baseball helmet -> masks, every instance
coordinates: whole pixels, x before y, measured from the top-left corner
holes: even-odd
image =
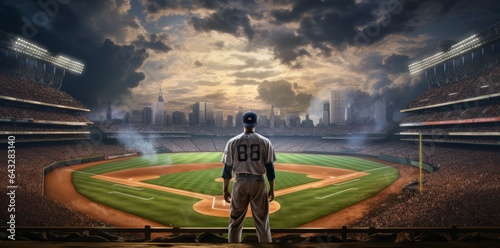
[[[255,127],[257,123],[257,116],[254,112],[250,111],[244,113],[242,119],[244,128],[245,127]]]

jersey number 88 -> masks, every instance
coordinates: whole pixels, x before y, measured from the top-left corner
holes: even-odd
[[[250,158],[251,161],[259,161],[260,159],[260,145],[258,144],[251,144],[250,147],[250,152],[247,145],[245,144],[241,144],[237,146],[238,152],[238,161],[242,162],[247,161],[250,156]]]

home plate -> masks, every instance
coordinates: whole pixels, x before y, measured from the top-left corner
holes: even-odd
[[[230,210],[230,203],[225,202],[223,196],[216,196],[211,198],[211,209],[217,211],[222,211],[228,213]],[[280,205],[277,201],[273,201],[269,203],[269,207],[270,213],[274,213],[280,209]],[[246,217],[252,217],[250,205],[249,208],[247,212]]]

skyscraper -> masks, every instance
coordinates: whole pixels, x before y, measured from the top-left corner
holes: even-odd
[[[172,124],[177,125],[187,125],[186,113],[179,111],[174,111],[172,114]]]
[[[338,91],[331,91],[330,94],[330,123],[332,124],[341,125],[345,124],[345,91],[340,90]]]
[[[242,122],[243,114],[243,108],[242,106],[238,106],[238,109],[235,115],[235,121],[236,119],[235,126],[237,127],[241,127],[243,126]]]
[[[139,109],[134,109],[130,112],[129,117],[129,124],[142,124],[143,122],[143,111]]]
[[[330,124],[330,103],[324,103],[323,106],[323,112],[322,117],[323,123],[321,123],[325,126],[329,126]]]
[[[162,91],[160,87],[160,89],[158,99],[154,106],[154,116],[153,122],[156,124],[160,125],[164,125],[165,116],[164,109],[164,100],[162,96]]]
[[[348,103],[345,111],[345,117],[346,123],[351,124],[353,121],[353,108],[351,104],[352,103]]]
[[[215,127],[222,127],[224,126],[224,122],[223,111],[222,109],[219,109],[215,110]]]
[[[143,123],[144,125],[148,125],[153,123],[153,119],[152,108],[150,107],[144,107],[143,110],[143,118],[142,116]]]
[[[194,125],[210,126],[214,126],[215,124],[215,120],[214,111],[215,107],[213,102],[196,102],[193,106],[193,121]]]
[[[270,116],[269,120],[270,118],[270,128],[274,128],[275,126],[275,119],[274,106],[271,106],[271,111]]]
[[[233,117],[232,115],[228,115],[227,120],[227,125],[225,126],[229,127],[233,127],[233,123],[234,123]]]
[[[215,125],[214,110],[214,103],[212,102],[206,102],[205,105],[205,124],[209,126],[213,126]]]
[[[287,126],[290,127],[296,127],[300,126],[301,122],[301,119],[299,115],[297,114],[287,114],[286,116]]]
[[[204,102],[196,102],[193,106],[193,116],[194,120],[193,121],[194,125],[205,125],[205,124],[206,118],[205,120],[206,112],[205,114],[206,108],[206,103]]]

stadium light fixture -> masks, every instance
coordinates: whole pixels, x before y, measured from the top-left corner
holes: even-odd
[[[45,49],[18,37],[11,48],[15,51],[35,58],[41,60],[48,62],[62,68],[78,74],[82,74],[85,65],[79,62],[60,55],[56,56],[53,55]]]
[[[453,45],[448,51],[444,52],[440,52],[422,60],[418,62],[413,63],[409,65],[410,74],[414,74],[426,69],[444,62],[452,58],[465,53],[474,49],[482,45],[484,43],[475,35],[473,35]]]

